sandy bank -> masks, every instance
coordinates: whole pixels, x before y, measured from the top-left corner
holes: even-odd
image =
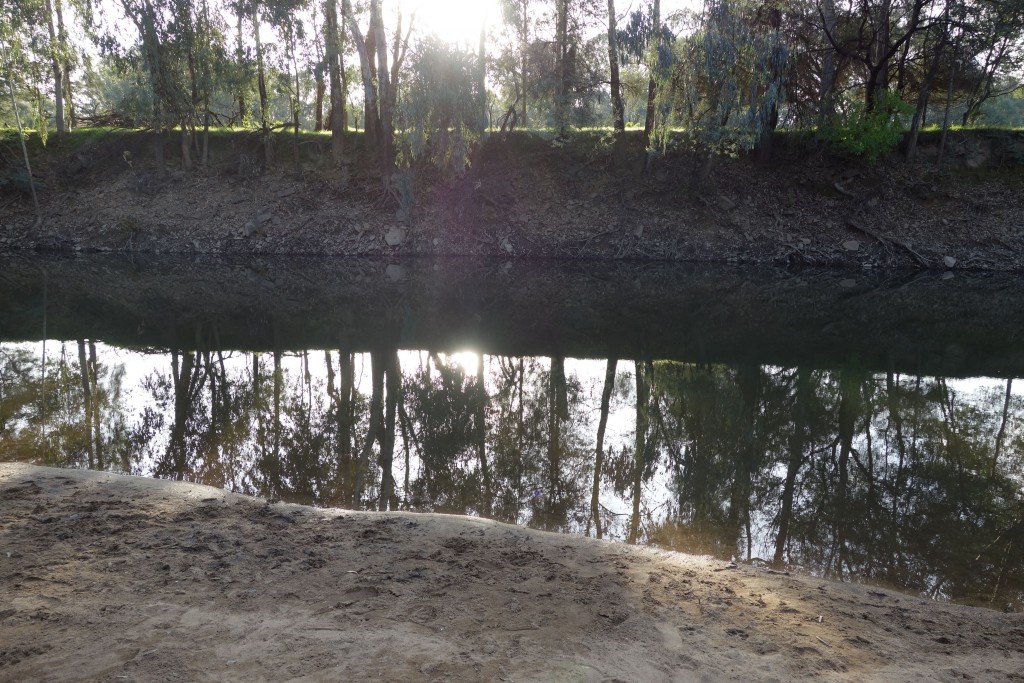
[[[0,463],[0,681],[390,680],[395,681],[553,681],[1024,680],[1024,616],[935,603],[891,592],[744,567],[733,569],[705,559],[534,531],[476,519],[438,515],[351,512],[266,503],[202,486]]]

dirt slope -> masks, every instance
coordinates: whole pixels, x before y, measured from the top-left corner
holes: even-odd
[[[895,593],[742,567],[733,570],[705,559],[521,529],[487,521],[437,515],[359,513],[269,504],[201,486],[3,463],[0,476],[0,681],[722,681],[897,681],[1024,680],[1024,616],[933,603]]]
[[[444,178],[428,168],[418,169],[413,181],[396,176],[389,196],[375,167],[357,154],[336,167],[325,154],[309,153],[299,177],[290,163],[249,172],[243,137],[225,139],[207,167],[184,171],[173,162],[157,174],[144,136],[127,134],[102,137],[67,155],[41,158],[38,173],[47,181],[38,225],[27,197],[0,195],[0,252],[22,250],[161,252],[165,253],[377,255],[381,256],[470,255],[509,258],[587,258],[837,266],[862,269],[912,268],[1024,271],[1024,166],[1024,136],[990,140],[981,135],[957,140],[962,149],[941,173],[926,153],[914,165],[892,158],[875,165],[802,148],[780,149],[769,168],[747,159],[722,159],[704,185],[693,187],[695,159],[670,152],[648,168],[612,168],[601,139],[581,135],[569,146],[531,134],[504,142],[494,135],[470,174],[458,180]]]

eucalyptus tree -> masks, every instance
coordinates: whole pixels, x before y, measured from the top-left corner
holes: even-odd
[[[750,6],[734,0],[706,0],[702,11],[686,37],[676,41],[670,81],[666,87],[672,113],[660,128],[663,146],[667,141],[666,135],[674,122],[682,123],[686,131],[685,138],[694,151],[703,158],[703,163],[693,177],[692,189],[699,189],[709,176],[714,160],[719,155],[750,149],[760,140],[765,130],[774,127],[778,103],[783,97],[783,80],[789,52],[772,20],[758,21]]]
[[[344,148],[344,133],[347,128],[347,110],[346,103],[348,95],[347,78],[344,61],[344,30],[339,30],[339,21],[337,0],[324,0],[324,30],[325,56],[328,72],[330,107],[329,119],[332,138],[332,154],[335,162],[340,161]]]
[[[24,67],[31,59],[30,54],[25,48],[25,42],[32,43],[33,9],[28,3],[22,5],[16,2],[14,7],[7,6],[9,0],[0,0],[0,9],[5,10],[10,20],[0,25],[0,66],[4,73],[13,116],[17,126],[25,168],[27,182],[32,198],[37,224],[42,218],[23,128],[16,93],[15,74],[27,71]]]
[[[371,0],[369,10],[369,21],[365,33],[357,20],[351,0],[343,0],[343,10],[360,63],[364,97],[366,142],[369,149],[375,150],[385,192],[393,195],[396,191],[391,182],[395,166],[394,116],[398,90],[415,17],[411,18],[407,28],[403,29],[403,15],[400,9],[397,14],[397,23],[392,33],[393,42],[389,48],[383,17],[382,0]]]
[[[674,41],[672,33],[662,20],[660,0],[652,0],[646,8],[633,11],[624,27],[617,31],[617,41],[621,48],[617,51],[622,64],[643,65],[647,72],[646,105],[644,116],[644,141],[645,147],[650,145],[651,137],[655,130],[657,101],[660,82],[664,81],[673,59],[670,47]]]
[[[481,141],[484,130],[484,119],[480,110],[480,96],[484,94],[486,85],[480,78],[478,56],[429,36],[417,45],[411,56],[410,69],[400,112],[402,127],[406,130],[405,141],[414,158],[426,158],[450,177],[461,176],[470,164],[473,150]]]
[[[617,166],[622,152],[624,142],[625,122],[624,106],[622,98],[619,63],[617,20],[614,0],[608,0],[608,48],[610,72],[610,84],[612,107],[613,128],[615,132],[616,150],[613,158]]]

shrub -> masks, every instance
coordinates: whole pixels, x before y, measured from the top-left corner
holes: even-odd
[[[836,149],[851,155],[865,158],[869,163],[875,163],[880,157],[892,152],[902,140],[904,135],[903,119],[913,114],[913,108],[904,102],[894,93],[884,92],[880,96],[873,111],[867,112],[863,102],[854,102],[844,114],[824,131],[824,136]]]

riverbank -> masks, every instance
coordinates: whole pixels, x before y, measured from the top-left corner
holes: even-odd
[[[108,681],[289,680],[599,681],[824,680],[834,681],[1017,680],[1024,669],[1024,619],[1019,615],[931,602],[893,592],[652,550],[534,531],[476,519],[439,515],[322,510],[250,499],[199,485],[0,463],[0,585],[7,600],[0,607],[0,680]]]
[[[30,201],[9,188],[0,200],[0,251],[112,251],[176,253],[375,255],[384,257],[466,255],[507,258],[628,259],[843,267],[865,269],[1024,270],[1024,136],[1018,133],[962,131],[950,138],[946,171],[936,171],[937,136],[923,136],[918,163],[892,159],[874,165],[833,155],[802,139],[781,137],[771,164],[764,167],[747,158],[721,160],[704,186],[694,189],[697,160],[679,153],[656,158],[648,167],[640,149],[634,149],[630,161],[612,169],[607,134],[579,132],[568,143],[535,133],[490,138],[472,172],[455,182],[424,168],[413,178],[394,177],[390,194],[362,152],[361,140],[353,134],[340,165],[330,160],[326,136],[304,136],[298,167],[284,152],[273,168],[263,166],[254,136],[239,132],[217,137],[207,166],[184,170],[174,162],[169,140],[166,168],[153,168],[150,137],[142,133],[98,132],[38,152],[36,175],[44,181],[41,222],[36,223]]]

